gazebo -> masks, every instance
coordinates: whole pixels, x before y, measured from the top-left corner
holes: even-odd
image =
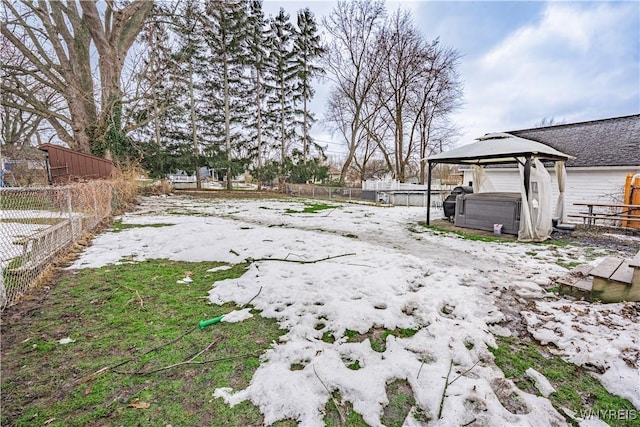
[[[474,177],[473,184],[474,194],[487,191],[484,170],[485,165],[517,164],[520,174],[520,193],[522,200],[518,236],[518,240],[529,241],[543,241],[551,235],[553,217],[557,217],[559,222],[565,222],[564,197],[566,175],[565,162],[573,157],[556,150],[544,144],[522,138],[506,133],[490,133],[480,138],[474,143],[428,157],[427,225],[430,225],[431,187],[432,171],[436,164],[464,164],[472,166]],[[542,162],[554,162],[558,186],[558,198],[555,204],[555,213],[552,199],[551,178]],[[535,188],[531,187],[535,182]]]

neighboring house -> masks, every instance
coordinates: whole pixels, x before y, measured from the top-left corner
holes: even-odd
[[[512,131],[506,133],[543,143],[557,150],[575,157],[566,163],[567,177],[565,192],[565,212],[570,215],[584,210],[584,207],[574,206],[573,203],[623,203],[625,179],[627,175],[640,173],[640,114],[591,121]],[[519,175],[516,168],[487,168],[486,173],[496,191],[519,191]],[[554,200],[557,196],[557,187],[554,172],[550,170],[554,192]],[[463,177],[465,183],[473,180],[471,170],[466,170]],[[580,223],[580,219],[568,219]]]
[[[0,148],[0,187],[5,186],[10,186],[47,185],[47,178],[45,162],[45,153],[32,146],[22,146],[18,147],[11,145],[3,144]]]
[[[333,165],[329,165],[328,176],[329,174],[329,180],[332,181],[339,181],[341,175],[341,171]]]

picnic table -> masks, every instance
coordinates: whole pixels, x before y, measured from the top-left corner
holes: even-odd
[[[597,220],[613,220],[633,222],[640,222],[640,205],[632,204],[622,204],[600,203],[580,202],[582,203],[573,203],[574,206],[586,206],[588,211],[575,214],[569,214],[568,217],[581,218],[583,219],[583,223],[589,225],[595,225]]]

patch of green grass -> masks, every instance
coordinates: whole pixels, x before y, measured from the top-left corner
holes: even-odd
[[[487,235],[458,230],[453,230],[432,225],[428,226],[421,224],[424,227],[438,234],[453,234],[466,240],[501,243],[519,243],[530,244],[540,246],[547,245],[545,246],[564,247],[570,245],[570,242],[552,239],[541,242],[521,242],[504,235],[499,236],[495,235]]]
[[[359,360],[356,360],[351,363],[347,365],[347,368],[353,370],[357,370],[361,369],[361,366]]]
[[[361,342],[368,338],[372,349],[377,352],[384,352],[386,349],[386,340],[389,335],[392,335],[401,338],[407,338],[413,336],[418,331],[415,329],[403,328],[399,328],[392,330],[376,328],[373,328],[364,334],[360,334],[356,331],[350,330],[349,329],[345,330],[344,336],[347,338],[347,342]]]
[[[398,427],[402,426],[411,408],[415,405],[415,401],[411,387],[407,380],[399,380],[397,379],[386,385],[386,392],[389,402],[387,406],[385,407],[381,421],[383,425],[391,427]]]
[[[346,329],[344,333],[344,335],[347,339],[347,342],[357,342],[358,332],[353,330]]]
[[[171,226],[176,224],[165,223],[143,224],[125,224],[121,222],[123,221],[119,219],[113,221],[111,225],[111,232],[119,232],[127,229],[138,228],[150,227],[155,228]]]
[[[322,336],[322,341],[331,344],[335,342],[335,338],[332,332],[330,331],[325,331]]]
[[[338,206],[329,204],[310,202],[305,202],[303,210],[288,209],[284,212],[289,213],[316,213],[323,210],[334,209],[338,208]]]
[[[556,264],[567,269],[571,269],[584,263],[582,263],[582,262],[570,260],[566,260],[561,258],[556,259]]]
[[[600,248],[586,247],[585,249],[585,253],[584,255],[587,260],[594,260],[598,258],[604,256],[613,255],[616,253],[615,252],[608,249]]]
[[[572,244],[568,241],[565,240],[549,239],[542,242],[528,242],[528,244],[530,244],[540,246],[562,247],[570,246]]]
[[[469,232],[458,230],[450,230],[445,228],[429,225],[431,226],[425,226],[426,228],[437,232],[441,234],[452,234],[462,238],[466,240],[498,243],[513,242],[513,239],[507,239],[504,237],[499,237],[491,235],[485,235]]]
[[[525,371],[529,368],[533,368],[545,376],[557,390],[548,397],[558,412],[563,413],[561,407],[566,407],[579,414],[582,411],[630,411],[634,410],[633,405],[627,400],[609,393],[589,372],[558,357],[546,354],[543,347],[520,338],[506,337],[497,337],[498,347],[490,350],[494,355],[496,364],[503,370],[506,378],[510,378],[522,391],[538,394],[532,379],[525,375]],[[621,420],[611,419],[606,421],[613,426],[640,426],[640,418],[635,420]]]
[[[339,392],[333,392],[332,397],[327,403],[326,405],[324,421],[326,427],[350,426],[351,427],[364,427],[368,426],[360,414],[354,411],[351,402],[343,400]]]
[[[3,384],[1,425],[25,426],[40,425],[60,426],[103,425],[185,425],[240,426],[264,424],[259,409],[247,402],[232,407],[210,394],[217,387],[232,387],[235,391],[246,387],[260,363],[260,357],[282,333],[276,321],[263,318],[254,310],[253,317],[237,323],[220,323],[200,329],[197,322],[236,310],[233,304],[209,306],[206,295],[215,282],[241,276],[246,270],[247,264],[239,264],[228,270],[210,272],[206,270],[221,264],[208,262],[192,263],[162,260],[148,261],[68,272],[28,314],[13,320],[10,327],[2,326],[2,374]],[[194,282],[187,284],[176,284],[189,272]],[[64,345],[57,343],[63,337],[71,337],[75,342]],[[145,410],[131,407],[136,402],[150,405]],[[199,364],[180,364],[192,359]]]

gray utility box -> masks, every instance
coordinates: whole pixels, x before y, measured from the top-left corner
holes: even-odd
[[[518,235],[521,209],[521,197],[520,193],[500,193],[485,193],[463,194],[458,195],[456,199],[456,203],[455,226],[489,231],[494,231],[494,224],[502,224],[502,233]]]

